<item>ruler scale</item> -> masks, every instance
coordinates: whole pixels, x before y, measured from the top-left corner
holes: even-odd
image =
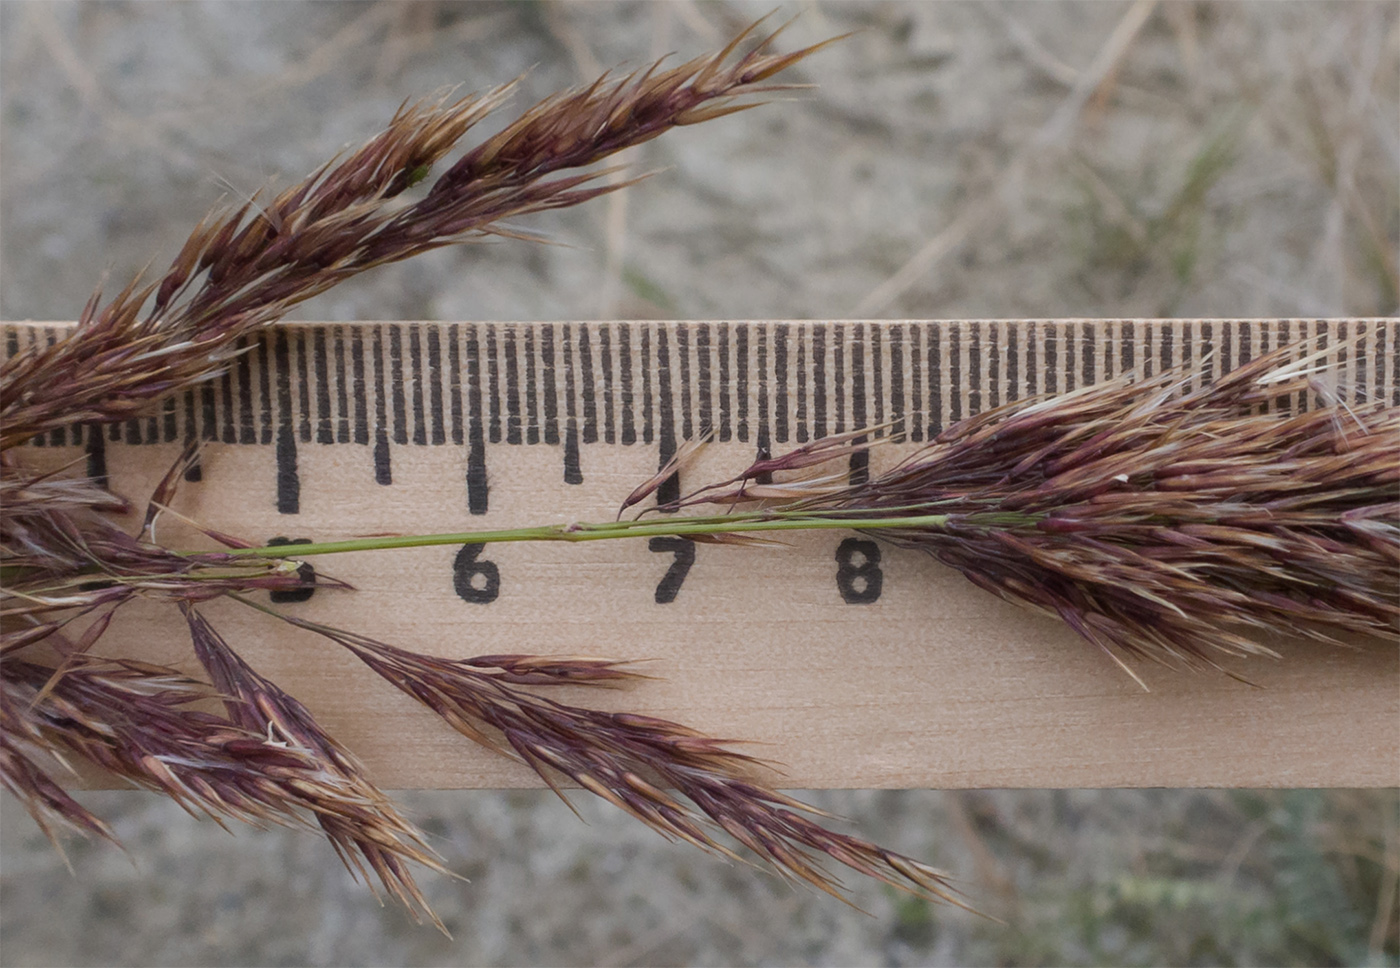
[[[489,510],[485,443],[501,443],[500,413],[507,413],[506,444],[560,446],[560,481],[580,484],[579,446],[596,444],[655,445],[664,464],[680,442],[713,427],[720,441],[739,440],[766,450],[889,420],[889,430],[916,442],[933,437],[950,423],[1022,397],[1065,392],[1140,367],[1147,373],[1178,365],[1202,366],[1208,379],[1278,345],[1312,335],[1339,342],[1360,336],[1355,352],[1338,349],[1336,362],[1356,401],[1377,394],[1400,406],[1400,355],[1394,354],[1393,320],[1200,321],[1161,324],[1143,321],[981,321],[940,323],[571,323],[548,324],[400,323],[337,325],[287,324],[255,342],[215,384],[164,402],[158,414],[110,426],[106,440],[130,446],[197,439],[242,445],[277,443],[278,509],[293,515],[298,508],[297,454],[308,446],[369,445],[364,456],[381,486],[393,484],[393,450],[403,446],[471,446],[463,498],[476,516]],[[100,476],[106,445],[99,430],[76,427],[35,440],[33,446],[87,445]],[[56,340],[63,326],[28,326],[10,335],[10,347]],[[641,333],[642,356],[634,360],[619,332]],[[832,367],[839,387],[833,396],[825,382]],[[621,369],[634,378],[615,385],[612,376]],[[640,368],[641,400],[629,390],[637,375]],[[374,379],[364,376],[367,355]]]
[[[1137,369],[1149,374],[1185,363],[1207,380],[1277,346],[1314,336],[1333,349],[1328,392],[1400,406],[1400,322],[1391,319],[1101,320],[281,324],[252,343],[223,376],[118,425],[61,429],[24,445],[24,460],[53,468],[72,462],[139,501],[190,439],[205,443],[176,507],[212,528],[254,539],[325,540],[373,532],[452,531],[610,518],[620,499],[690,439],[714,431],[700,468],[666,484],[662,500],[706,479],[726,477],[760,454],[871,425],[905,440],[852,460],[851,478],[877,472],[957,420],[1024,397],[1065,392]],[[1284,643],[1285,661],[1241,664],[1258,689],[1223,678],[1145,667],[1148,695],[1058,624],[997,601],[922,555],[836,534],[795,536],[787,549],[696,548],[671,542],[609,542],[585,547],[491,546],[476,557],[441,548],[327,557],[314,564],[360,589],[283,603],[298,614],[441,655],[566,651],[650,659],[662,680],[623,692],[565,692],[570,700],[665,715],[719,734],[759,740],[796,786],[1400,785],[1400,654],[1375,642],[1355,652]],[[344,655],[224,602],[208,612],[252,664],[302,698],[390,786],[510,786],[536,783],[527,770],[474,750]],[[121,612],[103,646],[166,662],[187,662],[182,625],[153,604],[135,603]],[[4,352],[60,337],[64,324],[10,324]],[[208,543],[178,524],[161,522],[161,540],[179,547]]]

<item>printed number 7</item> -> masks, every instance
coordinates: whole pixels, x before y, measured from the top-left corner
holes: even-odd
[[[680,537],[652,537],[647,545],[650,551],[660,553],[668,552],[674,554],[674,559],[654,591],[656,604],[668,604],[675,600],[684,580],[695,561],[696,547],[694,542]]]

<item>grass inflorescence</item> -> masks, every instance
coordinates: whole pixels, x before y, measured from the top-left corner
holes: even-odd
[[[120,422],[224,371],[246,337],[277,322],[293,306],[366,269],[488,235],[524,235],[503,220],[586,201],[622,186],[593,165],[677,126],[709,121],[754,105],[743,98],[783,87],[771,79],[820,47],[770,54],[771,35],[741,54],[753,27],[720,52],[671,68],[653,67],[545,100],[432,176],[432,171],[510,91],[404,105],[382,133],[283,192],[205,218],[162,276],[89,301],[72,336],[15,354],[0,366],[0,778],[50,835],[67,828],[110,839],[113,832],[62,789],[63,766],[77,759],[213,818],[317,827],[349,867],[432,919],[410,865],[445,870],[424,837],[301,703],[251,667],[205,616],[203,602],[230,598],[333,641],[472,740],[529,765],[556,789],[576,784],[668,836],[731,857],[755,856],[781,873],[841,896],[830,861],[926,898],[960,903],[939,870],[830,828],[821,815],[761,782],[762,764],[729,744],[664,719],[571,706],[547,695],[552,685],[622,685],[641,678],[617,660],[588,656],[491,655],[450,661],[254,605],[247,592],[302,588],[301,557],[336,551],[511,540],[589,541],[665,534],[742,544],[765,532],[849,527],[925,550],[998,595],[1055,615],[1120,662],[1139,657],[1204,665],[1267,651],[1270,637],[1297,631],[1330,641],[1365,633],[1395,638],[1400,617],[1400,413],[1380,402],[1292,411],[1279,405],[1312,388],[1319,353],[1287,346],[1194,391],[1186,373],[1117,380],[1051,399],[1018,402],[953,426],[890,471],[853,486],[839,469],[870,437],[861,430],[762,460],[665,508],[684,514],[505,531],[367,538],[272,549],[206,530],[222,551],[166,548],[150,527],[171,500],[189,451],[151,496],[144,524],[134,536],[117,522],[131,505],[95,482],[26,469],[15,447],[58,426]],[[205,678],[99,653],[100,638],[117,609],[139,597],[180,610]],[[628,496],[624,511],[651,499],[670,467]]]
[[[826,45],[771,53],[775,33],[754,41],[755,23],[719,52],[672,67],[657,65],[548,98],[429,177],[471,129],[503,104],[512,89],[405,104],[380,134],[278,194],[212,213],[198,225],[167,270],[152,281],[134,280],[110,300],[94,294],[68,338],[13,354],[0,365],[0,660],[0,779],[52,838],[65,828],[113,840],[112,830],[64,791],[58,779],[74,759],[172,798],[187,809],[213,818],[319,827],[351,870],[378,881],[413,913],[433,916],[413,878],[411,864],[445,870],[423,836],[371,782],[359,761],[321,728],[306,707],[251,667],[200,611],[202,601],[303,587],[297,561],[251,553],[246,541],[205,529],[226,551],[186,552],[159,544],[151,528],[194,454],[188,451],[152,495],[140,533],[130,535],[117,521],[132,506],[96,482],[27,469],[16,446],[60,426],[119,422],[223,372],[248,336],[277,322],[294,306],[367,269],[489,235],[523,236],[507,219],[581,203],[624,186],[597,163],[679,126],[704,123],[757,105],[753,97],[786,88],[772,78]],[[552,784],[574,783],[616,804],[668,836],[734,856],[721,831],[780,871],[839,895],[839,884],[816,858],[824,857],[930,898],[952,899],[940,873],[920,862],[822,827],[802,805],[758,782],[754,760],[675,722],[568,706],[530,691],[557,683],[608,683],[637,678],[614,662],[583,657],[488,656],[457,662],[414,653],[347,632],[278,616],[329,637],[470,737],[532,765]],[[138,597],[180,609],[207,680],[94,651],[114,612]]]

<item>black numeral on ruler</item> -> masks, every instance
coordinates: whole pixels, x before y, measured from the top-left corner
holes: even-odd
[[[489,511],[489,445],[545,446],[559,450],[560,484],[578,484],[587,473],[589,446],[650,446],[662,464],[681,442],[712,429],[717,439],[773,450],[863,426],[884,425],[883,432],[927,441],[952,422],[1027,396],[1072,390],[1138,367],[1149,374],[1174,365],[1202,363],[1207,379],[1281,344],[1312,336],[1325,336],[1341,369],[1340,385],[1356,400],[1380,397],[1400,407],[1400,322],[1376,320],[1165,321],[974,321],[859,323],[796,322],[480,324],[474,323],[292,324],[272,329],[217,380],[153,407],[151,414],[102,429],[84,426],[59,429],[31,441],[33,446],[84,446],[89,474],[102,478],[111,444],[158,444],[198,439],[275,448],[277,508],[294,515],[303,505],[297,458],[306,447],[347,446],[362,450],[365,481],[392,486],[394,453],[400,447],[465,447],[464,503],[477,516]],[[66,327],[29,325],[9,327],[2,349],[8,357],[28,344],[51,345]]]

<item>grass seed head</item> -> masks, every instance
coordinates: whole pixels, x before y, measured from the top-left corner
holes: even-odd
[[[1148,378],[1123,377],[1048,399],[1019,401],[955,424],[890,471],[862,483],[794,502],[762,504],[776,514],[844,518],[948,515],[944,525],[881,528],[875,533],[895,543],[923,549],[992,593],[1057,617],[1111,655],[1217,667],[1221,657],[1269,653],[1268,640],[1299,634],[1330,642],[1361,635],[1400,638],[1400,411],[1379,401],[1349,406],[1325,389],[1313,409],[1297,410],[1298,395],[1316,393],[1320,351],[1308,345],[1279,348],[1196,390],[1188,389],[1191,374],[1176,369]],[[822,440],[755,464],[734,479],[696,492],[680,503],[731,505],[737,498],[766,496],[755,480],[846,456],[845,450]]]
[[[632,183],[601,181],[608,172],[592,166],[669,130],[757,106],[755,97],[785,88],[769,79],[835,40],[786,54],[766,53],[776,33],[760,38],[746,54],[734,55],[760,28],[756,22],[720,52],[663,71],[660,64],[619,78],[605,75],[587,87],[547,98],[455,161],[416,201],[402,196],[483,119],[503,104],[514,85],[454,100],[436,97],[401,107],[385,129],[359,148],[272,197],[256,197],[241,206],[212,213],[199,224],[165,273],[154,282],[134,281],[105,303],[96,293],[84,309],[76,332],[50,346],[28,348],[0,363],[0,450],[48,430],[81,422],[110,423],[144,412],[156,399],[214,378],[244,349],[244,338],[284,316],[292,307],[365,270],[489,235],[528,235],[504,222],[532,213],[576,205]]]
[[[30,474],[14,458],[14,446],[60,425],[113,423],[143,413],[160,399],[213,378],[291,307],[366,269],[490,234],[524,235],[503,220],[587,201],[629,183],[602,182],[598,162],[678,126],[697,124],[755,106],[752,97],[784,88],[771,79],[825,44],[785,54],[766,52],[774,33],[738,55],[757,23],[718,53],[667,69],[657,66],[548,98],[465,154],[414,200],[403,195],[509,94],[510,86],[479,96],[405,104],[380,134],[284,191],[211,214],[197,226],[165,273],[152,282],[133,281],[109,300],[93,295],[72,334],[48,346],[31,346],[0,363],[0,604],[6,623],[0,639],[0,777],[48,833],[65,827],[110,838],[111,832],[53,781],[49,755],[77,758],[214,818],[320,827],[350,869],[378,881],[411,911],[431,913],[408,868],[413,863],[444,870],[419,833],[372,784],[355,758],[321,729],[304,706],[247,665],[196,608],[205,599],[301,586],[295,564],[209,552],[179,555],[156,542],[154,526],[181,475],[175,467],[156,490],[139,535],[130,535],[111,519],[128,507],[95,484]],[[822,829],[794,801],[744,778],[752,759],[688,728],[663,720],[575,708],[535,695],[521,687],[568,683],[611,684],[641,677],[605,658],[497,655],[456,662],[405,652],[362,637],[318,628],[475,740],[523,760],[554,784],[562,777],[600,795],[668,836],[732,855],[713,835],[722,829],[780,870],[836,894],[837,883],[815,860],[819,855],[928,897],[950,897],[939,872],[864,841]],[[137,596],[165,600],[181,608],[208,684],[159,666],[95,657],[88,652],[118,607]],[[55,648],[56,667],[27,651],[42,642]],[[73,642],[63,630],[82,616],[96,617]],[[229,548],[244,543],[206,530]]]
[[[561,782],[572,783],[604,799],[665,836],[741,861],[742,857],[716,837],[722,830],[783,876],[799,879],[844,900],[841,882],[819,862],[824,857],[897,888],[928,899],[963,904],[940,871],[862,839],[833,831],[813,819],[811,808],[753,779],[760,761],[694,729],[658,718],[571,706],[519,688],[522,680],[532,684],[605,681],[623,673],[614,663],[591,658],[498,656],[456,661],[414,653],[362,636],[287,616],[290,623],[318,633],[344,646],[383,678],[434,711],[465,736],[492,749],[512,754],[540,774],[562,798]]]

